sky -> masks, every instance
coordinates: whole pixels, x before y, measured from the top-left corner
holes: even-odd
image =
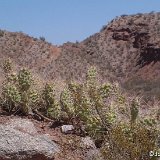
[[[13,32],[18,32],[20,31],[37,38],[41,37],[45,37],[46,41],[58,45],[62,44],[69,41],[70,42],[81,41],[93,34],[100,31],[103,25],[105,25],[114,18],[123,14],[127,14],[127,15],[139,13],[145,13],[153,11],[158,12],[160,11],[160,0],[0,0],[0,29],[1,29]]]

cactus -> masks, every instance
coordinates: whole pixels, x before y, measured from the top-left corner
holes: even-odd
[[[4,107],[8,112],[12,112],[13,109],[19,104],[21,100],[21,96],[19,91],[17,90],[16,86],[10,85],[5,85],[2,89],[2,95],[3,99],[2,104]]]
[[[53,118],[57,120],[60,119],[61,109],[60,105],[59,104],[55,99],[55,95],[54,91],[55,93],[53,86],[47,83],[45,86],[44,91],[43,89],[42,97],[45,103],[46,108],[47,116]]]
[[[12,70],[13,69],[11,59],[9,58],[10,59],[6,59],[3,64],[3,70],[5,74],[8,73],[10,73]]]
[[[29,114],[35,106],[39,103],[44,107],[44,114],[48,117],[54,120],[60,120],[64,119],[64,115],[67,117],[65,123],[72,123],[76,129],[84,130],[84,133],[92,137],[101,148],[100,149],[105,159],[115,160],[116,159],[122,160],[135,159],[151,159],[148,155],[149,151],[158,148],[157,142],[159,134],[158,126],[158,119],[150,118],[140,118],[139,113],[140,100],[136,98],[130,101],[122,92],[117,83],[115,84],[108,83],[102,84],[99,83],[95,67],[91,67],[88,71],[85,82],[69,82],[60,95],[60,101],[57,101],[54,86],[47,83],[42,91],[41,96],[37,91],[33,89],[34,83],[31,73],[26,69],[22,69],[17,73],[13,73],[10,61],[9,59],[3,66],[4,70],[6,73],[6,78],[5,83],[3,83],[2,93],[0,101],[9,112],[18,108],[25,114]]]
[[[6,79],[5,80],[3,84],[2,93],[2,98],[1,96],[3,106],[10,112],[11,112],[14,110],[19,109],[25,114],[33,113],[32,112],[32,107],[36,105],[38,97],[39,97],[37,92],[31,88],[35,84],[32,82],[34,82],[30,71],[26,69],[21,69],[18,73],[14,73],[13,71],[13,67],[10,59],[8,59],[4,62],[3,67],[3,71],[4,69]]]
[[[18,74],[18,83],[19,87],[22,92],[26,92],[29,91],[30,88],[33,83],[33,79],[31,74],[29,70],[25,69],[21,69]]]
[[[131,124],[133,125],[135,123],[138,116],[139,110],[138,111],[139,104],[138,99],[133,99],[135,100],[132,100],[130,109],[131,115]]]

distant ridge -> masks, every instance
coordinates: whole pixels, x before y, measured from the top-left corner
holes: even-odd
[[[99,72],[101,79],[114,81],[115,80],[119,81],[123,87],[129,90],[143,91],[147,95],[160,96],[160,13],[150,13],[146,14],[138,14],[129,16],[123,15],[111,21],[108,25],[103,27],[100,32],[91,36],[79,43],[66,43],[59,47],[57,47],[45,41],[27,36],[22,33],[14,33],[0,30],[0,63],[9,56],[18,67],[27,67],[34,71],[37,75],[43,79],[53,79],[60,78],[66,80],[73,78],[74,79],[80,79],[85,73],[88,67],[92,65],[96,66]]]

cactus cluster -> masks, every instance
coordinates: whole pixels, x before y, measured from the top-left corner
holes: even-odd
[[[1,98],[2,104],[8,112],[16,111],[18,109],[25,114],[29,114],[36,105],[40,103],[43,108],[42,114],[56,121],[64,120],[64,116],[66,117],[65,122],[69,124],[72,123],[75,127],[75,128],[92,137],[100,148],[101,151],[105,159],[114,160],[123,160],[134,159],[138,160],[143,159],[152,159],[149,156],[149,151],[155,150],[159,149],[158,144],[159,131],[157,126],[159,121],[155,118],[149,119],[142,119],[139,114],[140,100],[136,98],[129,100],[121,90],[117,83],[113,84],[109,83],[101,84],[97,79],[97,73],[94,67],[88,70],[85,82],[72,82],[68,83],[61,93],[59,99],[57,99],[56,92],[53,85],[47,83],[41,92],[38,92],[32,88],[35,84],[31,72],[26,69],[21,69],[16,75],[12,70],[11,63],[8,59],[4,64],[4,71],[6,74],[6,79],[3,85]]]
[[[47,116],[58,120],[60,118],[61,114],[61,108],[59,103],[58,102],[57,100],[56,102],[55,93],[54,86],[50,84],[47,83],[44,88],[43,92],[42,93],[42,98],[44,103],[43,103],[46,109],[46,114]]]
[[[27,114],[32,113],[32,111],[31,107],[35,105],[38,100],[38,98],[39,96],[37,91],[32,88],[33,82],[33,78],[30,71],[26,69],[21,69],[18,73],[14,73],[13,70],[13,68],[10,60],[9,59],[4,62],[3,67],[5,74],[6,79],[5,79],[2,90],[2,98],[1,96],[2,102],[2,106],[4,106],[4,108],[10,112],[12,112],[16,110],[20,110],[23,114]]]

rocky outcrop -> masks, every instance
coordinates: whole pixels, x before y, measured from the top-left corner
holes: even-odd
[[[42,135],[38,134],[36,129],[31,121],[24,119],[26,120],[24,120],[20,118],[16,118],[7,124],[1,124],[0,127],[0,160],[53,160],[54,156],[54,154],[60,151],[59,147],[46,135]]]
[[[139,58],[138,64],[142,66],[140,67],[142,67],[149,64],[153,62],[154,63],[158,62],[159,60],[160,62],[160,48],[157,48],[153,46],[151,47],[145,47],[142,51],[140,55],[140,60]]]
[[[111,30],[113,31],[112,39],[113,38],[115,40],[119,40],[128,41],[130,39],[131,35],[131,30],[129,26],[121,26],[116,29]]]
[[[130,33],[129,35],[128,32],[114,32],[112,37],[114,38],[112,39],[119,40],[128,41],[130,37]]]
[[[149,40],[149,33],[144,31],[140,31],[142,32],[136,32],[132,34],[134,39],[133,46],[135,48],[142,48],[146,46]]]

